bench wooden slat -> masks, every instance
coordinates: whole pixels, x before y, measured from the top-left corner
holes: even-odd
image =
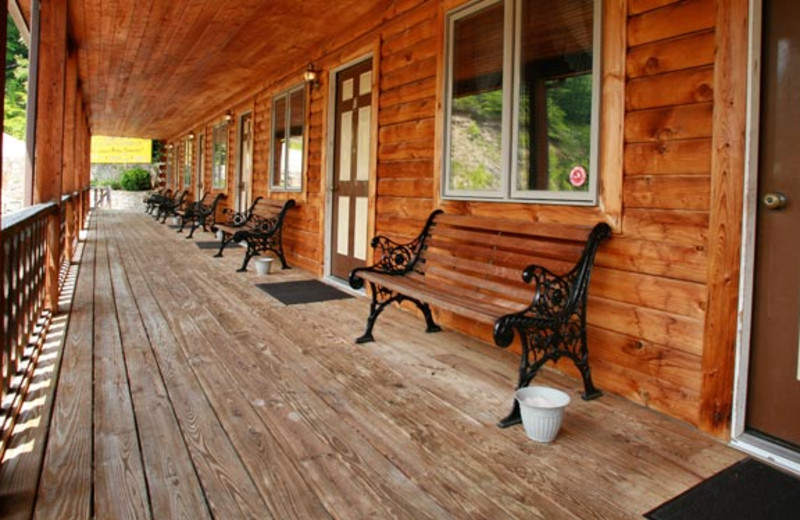
[[[499,317],[509,312],[508,308],[495,305],[482,301],[472,301],[468,307],[464,303],[464,298],[460,295],[444,292],[428,285],[417,277],[403,277],[374,273],[365,273],[364,279],[378,283],[385,287],[394,289],[406,295],[422,300],[436,303],[439,307],[481,322],[491,324]]]

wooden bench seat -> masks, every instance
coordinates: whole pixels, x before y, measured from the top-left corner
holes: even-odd
[[[204,231],[207,231],[207,226],[214,224],[217,205],[221,199],[225,197],[225,193],[220,193],[214,196],[209,192],[206,192],[200,200],[188,205],[184,208],[176,211],[176,215],[181,217],[181,225],[177,232],[181,233],[188,222],[192,223],[190,232],[186,238],[191,239],[197,228],[202,227]]]
[[[592,384],[586,341],[586,297],[594,257],[602,240],[610,236],[610,227],[602,222],[593,227],[515,221],[470,216],[448,215],[439,210],[432,213],[420,235],[409,244],[399,244],[383,236],[374,237],[371,245],[382,255],[373,266],[352,270],[349,285],[358,290],[366,282],[370,284],[372,300],[365,333],[355,341],[359,343],[373,341],[372,331],[379,314],[393,302],[411,301],[422,311],[429,332],[440,331],[431,314],[430,305],[494,327],[494,342],[501,347],[508,347],[516,335],[520,338],[523,350],[517,389],[527,386],[545,362],[565,357],[571,358],[583,377],[585,399],[592,399],[602,394]],[[521,422],[516,401],[511,413],[499,423],[504,427]]]
[[[212,231],[218,231],[222,233],[220,248],[215,257],[222,257],[224,248],[231,242],[245,242],[247,247],[243,263],[238,271],[243,272],[247,270],[247,266],[251,258],[266,251],[272,251],[281,262],[283,270],[289,268],[284,255],[282,245],[282,229],[286,213],[291,208],[295,206],[295,202],[292,198],[285,201],[265,199],[259,196],[245,212],[224,211],[228,215],[226,223],[216,224],[212,227]]]

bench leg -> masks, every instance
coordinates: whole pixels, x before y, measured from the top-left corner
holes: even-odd
[[[218,251],[214,256],[215,257],[223,257],[223,251],[226,246],[233,240],[233,235],[229,236],[231,237],[227,239],[224,238],[226,234],[223,234],[223,239],[222,239],[220,247]]]
[[[251,248],[249,244],[248,245],[247,250],[245,254],[244,260],[242,266],[236,272],[247,272],[247,266],[249,262],[252,257],[257,255],[257,252]]]
[[[374,283],[370,282],[372,297],[372,301],[370,307],[370,313],[367,320],[367,325],[364,333],[355,340],[357,344],[361,344],[374,341],[372,330],[378,317],[388,305],[395,301],[399,301],[402,297],[398,295],[391,296],[390,292],[382,288],[378,288]]]
[[[571,359],[580,372],[584,386],[584,392],[581,397],[585,400],[591,400],[602,396],[602,392],[594,386],[588,361],[588,349],[584,330],[574,342],[565,342],[563,334],[556,334],[552,331],[547,331],[546,338],[543,342],[536,339],[542,336],[533,336],[533,346],[531,346],[531,337],[534,333],[524,328],[515,328],[520,337],[522,346],[517,389],[528,386],[538,373],[539,369],[547,362],[551,360],[556,361],[562,357]],[[515,398],[510,414],[498,422],[498,427],[505,428],[520,423],[521,419],[519,405]]]
[[[436,324],[433,319],[432,313],[428,304],[420,302],[416,300],[410,300],[415,303],[422,312],[425,318],[426,322],[426,333],[433,333],[441,331],[441,327]]]
[[[277,249],[273,249],[273,251],[279,259],[281,261],[282,269],[289,269],[291,268],[286,261],[283,253],[282,248],[275,248]]]
[[[193,223],[189,233],[186,238],[189,239],[191,239],[192,238],[194,233],[198,226],[197,221],[193,219]]]

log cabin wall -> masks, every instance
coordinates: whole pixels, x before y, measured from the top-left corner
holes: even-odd
[[[531,220],[591,223],[604,216],[615,227],[615,236],[599,253],[590,292],[589,341],[593,371],[597,386],[718,434],[724,430],[701,421],[704,355],[716,345],[704,344],[709,288],[709,227],[714,208],[712,192],[712,133],[715,105],[715,49],[717,38],[718,1],[712,0],[624,0],[606,3],[606,15],[618,7],[621,32],[603,38],[619,38],[626,55],[615,57],[620,62],[619,93],[624,87],[624,109],[608,102],[604,107],[611,122],[603,129],[619,128],[621,154],[607,153],[600,163],[607,169],[600,176],[611,196],[597,209],[531,204],[450,201],[440,197],[444,27],[445,12],[465,1],[402,1],[372,28],[353,31],[359,36],[330,43],[308,59],[323,71],[323,86],[310,91],[307,107],[307,155],[302,193],[270,193],[268,169],[273,95],[300,82],[305,64],[281,78],[262,85],[232,108],[235,121],[229,125],[228,182],[226,207],[232,207],[237,107],[244,104],[253,110],[255,134],[252,197],[297,198],[298,208],[289,213],[285,226],[285,245],[290,263],[321,277],[324,271],[325,175],[325,147],[329,106],[327,72],[371,50],[377,54],[378,98],[377,162],[373,225],[375,232],[401,239],[413,239],[431,210],[439,206],[449,212]],[[440,311],[437,319],[448,326],[490,341],[491,330]],[[212,126],[223,117],[219,112],[193,130],[206,135],[205,186],[211,187]],[[557,367],[569,372],[572,368],[564,362]],[[620,207],[612,211],[615,196]],[[736,287],[727,289],[735,297]]]

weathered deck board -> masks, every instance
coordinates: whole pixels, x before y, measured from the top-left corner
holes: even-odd
[[[144,467],[150,489],[151,505],[154,518],[187,518],[200,520],[211,517],[203,492],[193,466],[190,454],[182,437],[179,424],[175,416],[160,369],[145,329],[137,302],[134,298],[115,240],[110,240],[107,245],[111,276],[119,321],[119,326],[129,378],[135,382],[130,389],[134,409],[149,411],[136,415]],[[169,489],[168,493],[157,491],[166,484]]]
[[[34,518],[56,520],[66,518],[78,520],[89,519],[91,514],[92,474],[92,404],[93,398],[92,377],[92,349],[94,302],[94,277],[97,219],[95,215],[89,222],[90,229],[81,262],[62,359],[50,429],[34,512]]]
[[[102,226],[97,236],[95,255],[95,268],[93,361],[94,373],[94,495],[94,512],[98,518],[132,519],[151,518],[135,418],[129,384],[138,382],[129,380],[123,354],[117,311],[118,304],[111,284],[107,246],[110,235]]]
[[[135,516],[159,518],[359,518],[634,518],[741,457],[737,452],[677,422],[610,395],[589,403],[578,400],[579,382],[547,372],[537,378],[574,394],[560,438],[546,447],[527,440],[521,427],[500,431],[493,424],[509,407],[517,361],[516,355],[452,332],[425,334],[419,317],[394,309],[387,309],[380,340],[363,347],[351,341],[361,331],[369,304],[361,298],[286,307],[254,287],[255,282],[303,279],[309,276],[296,268],[262,277],[234,272],[241,260],[236,254],[217,259],[144,215],[103,211],[94,216],[99,228],[87,244],[75,302],[37,509],[41,517],[87,518],[89,497],[115,485],[102,470],[91,488],[91,442],[131,446],[126,477],[144,474],[145,491],[140,477],[134,479],[134,498],[146,499]],[[123,464],[118,455],[95,448],[95,467]],[[91,373],[92,355],[96,356],[95,384],[79,373]],[[92,410],[102,418],[92,439]],[[113,408],[103,402],[105,389],[116,397]],[[74,355],[82,353],[83,364],[75,365]],[[63,452],[72,442],[79,451]]]

